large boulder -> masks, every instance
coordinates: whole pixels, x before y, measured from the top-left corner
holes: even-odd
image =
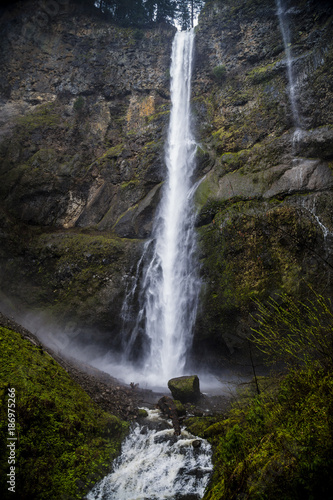
[[[190,376],[186,376],[174,378],[168,381],[168,387],[172,394],[174,399],[179,401],[184,402],[194,401],[198,399],[200,395],[199,380],[198,376],[194,375]]]

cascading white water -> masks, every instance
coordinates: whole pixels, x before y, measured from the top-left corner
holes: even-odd
[[[167,176],[163,189],[161,202],[153,226],[152,239],[146,245],[143,261],[146,261],[140,283],[141,289],[140,295],[141,309],[125,350],[127,359],[133,359],[133,351],[136,347],[136,340],[143,331],[148,340],[144,355],[144,378],[147,383],[164,386],[169,378],[183,374],[186,358],[186,352],[190,344],[196,315],[199,287],[199,281],[194,258],[195,250],[195,241],[192,179],[195,163],[196,146],[191,130],[190,96],[194,38],[194,30],[185,32],[176,32],[172,48],[171,74],[171,111],[165,157]]]
[[[289,87],[289,95],[294,124],[296,128],[295,137],[295,141],[299,138],[301,126],[300,116],[296,100],[296,91],[294,78],[293,71],[293,61],[291,55],[291,51],[290,47],[291,43],[288,25],[286,18],[285,11],[282,6],[281,0],[276,0],[277,12],[279,20],[280,28],[283,40],[287,64],[287,72]]]
[[[113,471],[95,486],[86,498],[90,500],[172,500],[186,498],[200,499],[203,495],[212,471],[211,448],[207,441],[195,437],[183,430],[180,436],[176,437],[170,423],[170,427],[165,429],[156,428],[156,423],[152,427],[149,422],[161,420],[158,410],[148,410],[147,425],[136,425],[123,444],[121,454],[114,464]],[[198,447],[193,446],[195,440]]]

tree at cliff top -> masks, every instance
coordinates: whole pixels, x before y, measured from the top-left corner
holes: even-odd
[[[204,0],[118,0],[86,0],[85,3],[89,4],[93,3],[102,13],[111,17],[116,22],[123,25],[131,25],[140,26],[149,24],[155,22],[167,22],[171,23],[176,22],[180,25],[182,29],[187,29],[193,26],[193,22],[194,18],[198,13],[204,4]]]

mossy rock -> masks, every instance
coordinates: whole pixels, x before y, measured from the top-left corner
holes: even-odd
[[[140,418],[144,418],[148,417],[148,412],[144,409],[142,408],[138,410],[138,417]]]
[[[174,399],[182,402],[195,401],[200,397],[199,378],[195,375],[192,376],[186,376],[174,378],[168,381],[168,387],[172,394]]]
[[[182,403],[182,402],[178,400],[174,400],[174,402],[177,412],[178,417],[186,415],[186,409]]]

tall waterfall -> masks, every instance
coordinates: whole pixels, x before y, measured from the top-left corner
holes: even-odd
[[[296,93],[294,76],[293,71],[293,62],[290,47],[291,43],[288,25],[286,18],[285,10],[283,8],[281,0],[276,0],[277,12],[279,20],[280,28],[283,40],[287,64],[287,72],[289,87],[289,94],[290,102],[293,118],[294,125],[298,131],[301,127],[301,123],[300,116],[296,100]]]
[[[194,30],[185,32],[177,32],[173,41],[170,73],[171,79],[171,111],[165,157],[167,176],[163,187],[160,205],[153,224],[152,239],[146,243],[143,259],[144,267],[141,279],[139,296],[141,307],[126,350],[127,359],[134,359],[139,337],[143,331],[146,341],[144,352],[144,368],[145,380],[152,385],[164,385],[169,378],[183,374],[186,360],[186,353],[190,345],[196,315],[199,287],[199,282],[195,260],[195,242],[193,196],[195,189],[192,179],[195,163],[196,146],[191,130],[190,93],[194,40]]]

